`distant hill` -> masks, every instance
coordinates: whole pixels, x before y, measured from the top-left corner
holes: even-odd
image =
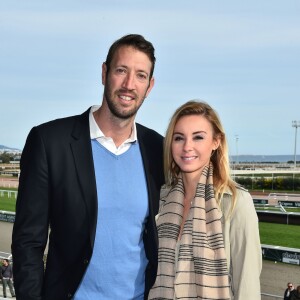
[[[2,145],[0,145],[0,151],[22,151],[19,149],[10,147]]]
[[[235,162],[239,161],[238,162],[246,163],[245,162],[249,163],[260,162],[271,162],[286,163],[289,161],[294,161],[294,156],[292,155],[237,155],[232,155],[231,157],[230,155],[230,160]],[[296,159],[297,161],[299,160],[299,156],[298,155]]]

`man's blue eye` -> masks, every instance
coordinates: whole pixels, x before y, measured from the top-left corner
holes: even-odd
[[[148,77],[146,74],[142,73],[138,73],[137,76],[138,80],[141,81],[145,81],[149,78]]]
[[[125,73],[125,69],[117,69],[116,72],[119,73]]]

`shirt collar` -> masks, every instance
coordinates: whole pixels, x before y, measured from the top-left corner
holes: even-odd
[[[92,139],[105,138],[109,138],[111,137],[106,137],[99,127],[94,117],[93,112],[94,112],[100,108],[100,105],[95,105],[91,107],[89,115],[90,134],[90,138]],[[131,143],[136,141],[137,139],[137,135],[136,124],[134,121],[132,131],[130,137],[123,143]]]

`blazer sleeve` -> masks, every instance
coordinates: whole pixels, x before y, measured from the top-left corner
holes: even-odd
[[[237,188],[237,200],[235,208],[231,217],[230,232],[230,249],[231,263],[230,270],[232,283],[231,283],[235,300],[242,300],[246,299],[257,300],[261,299],[260,288],[260,276],[262,265],[262,258],[258,224],[258,218],[256,213],[251,195],[247,192]]]
[[[12,239],[13,269],[16,294],[19,300],[37,300],[41,299],[44,274],[44,265],[43,258],[48,236],[49,205],[48,176],[48,169],[46,152],[42,138],[37,126],[30,131],[22,155],[20,164],[21,170],[16,208],[16,217],[14,225]]]

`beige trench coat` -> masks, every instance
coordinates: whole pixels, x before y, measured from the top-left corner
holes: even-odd
[[[222,223],[225,249],[230,277],[232,295],[232,299],[237,300],[261,300],[260,289],[260,276],[262,265],[262,257],[261,248],[258,225],[258,218],[256,213],[251,195],[245,190],[241,188],[237,188],[237,198],[235,208],[230,216],[231,200],[231,194],[229,193],[224,194],[221,204],[221,208],[223,213]]]

